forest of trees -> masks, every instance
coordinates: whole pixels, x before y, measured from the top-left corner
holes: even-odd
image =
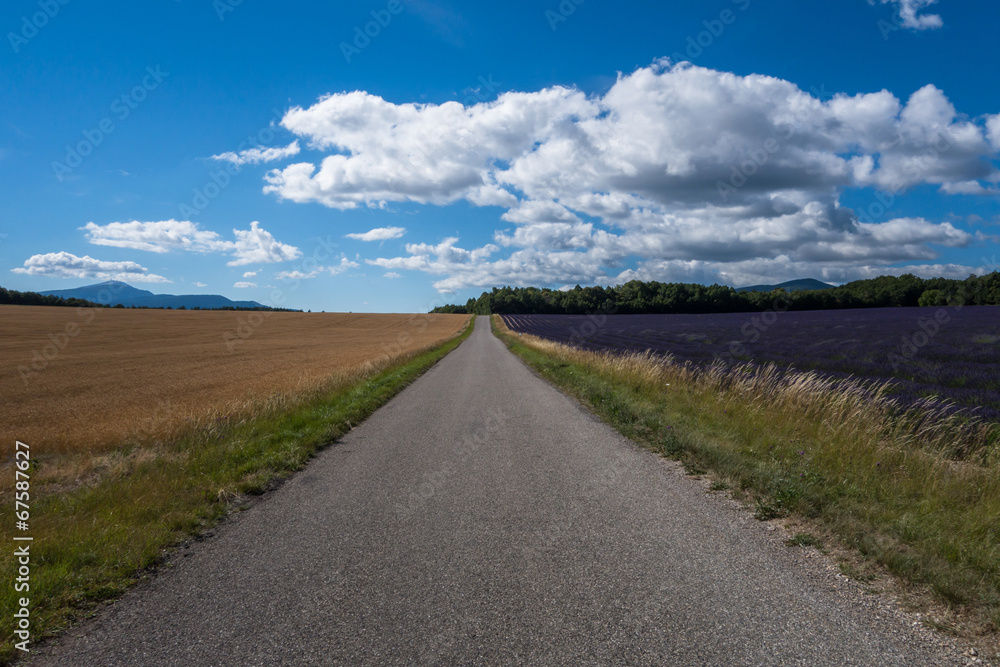
[[[0,305],[29,305],[100,308],[127,308],[120,304],[110,306],[77,298],[66,298],[32,292],[21,292],[7,289],[0,287]],[[254,307],[222,306],[218,308],[204,310],[250,311],[301,312],[301,310],[264,306]],[[175,309],[168,306],[153,307],[141,306],[128,306],[132,309]],[[179,306],[175,310],[188,310],[186,306]],[[203,310],[196,306],[189,309],[191,310]]]
[[[435,313],[506,314],[581,314],[601,311],[625,314],[662,313],[714,313],[763,311],[773,308],[788,310],[810,310],[914,306],[977,305],[1000,305],[1000,271],[983,276],[971,276],[964,280],[939,278],[923,279],[909,274],[856,281],[831,289],[790,292],[779,290],[768,292],[739,291],[727,286],[633,281],[617,287],[576,287],[567,291],[533,288],[495,288],[462,305],[450,305],[433,309]]]
[[[21,292],[7,289],[0,287],[0,304],[17,305],[31,305],[79,307],[104,308],[108,306],[76,298],[65,298],[49,295],[44,295],[34,292]]]

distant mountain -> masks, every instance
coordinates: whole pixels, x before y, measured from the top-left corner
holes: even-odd
[[[155,294],[149,291],[138,289],[119,281],[108,281],[101,283],[72,289],[48,291],[40,294],[68,298],[77,298],[103,304],[156,308],[167,307],[176,309],[181,307],[188,308],[214,309],[227,307],[238,308],[263,308],[263,304],[253,301],[233,301],[221,295],[181,295]]]
[[[797,291],[804,291],[833,289],[835,286],[811,278],[794,280],[775,285],[758,285],[739,288],[736,291],[741,292],[754,291],[761,292],[769,292],[780,288],[790,292]]]

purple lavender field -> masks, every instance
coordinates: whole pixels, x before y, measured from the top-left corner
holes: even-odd
[[[892,394],[905,405],[934,395],[991,421],[1000,421],[1000,306],[971,306],[962,308],[904,308],[693,315],[503,315],[504,320],[514,332],[527,333],[590,350],[650,351],[671,354],[680,362],[708,365],[719,359],[729,363],[776,364],[781,367],[816,371],[831,378],[853,377],[871,381],[894,381]]]

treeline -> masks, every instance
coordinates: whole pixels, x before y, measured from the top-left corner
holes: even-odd
[[[180,306],[173,309],[180,310],[191,310],[196,311],[200,310],[223,311],[258,311],[281,312],[304,312],[300,309],[295,309],[274,307],[262,306],[251,307],[245,306],[222,306],[214,308],[204,308],[196,306],[190,307]],[[171,309],[173,308],[168,306],[153,307],[139,306],[131,306],[135,308],[162,309]]]
[[[105,308],[109,306],[77,298],[66,298],[49,295],[44,295],[34,292],[21,292],[7,289],[0,287],[0,304],[11,305],[30,305],[76,307]]]
[[[197,306],[189,308],[182,306],[175,308],[168,306],[126,306],[119,304],[112,306],[77,298],[67,298],[33,292],[21,292],[0,287],[0,305],[30,305],[71,307],[148,309],[201,310],[243,311],[303,312],[301,310],[263,306],[256,307],[226,306],[215,308],[201,308]]]
[[[433,313],[486,314],[579,314],[602,311],[622,314],[679,313],[691,314],[764,311],[769,309],[796,310],[963,305],[1000,305],[1000,271],[983,276],[971,276],[964,280],[939,278],[923,279],[909,274],[855,281],[833,289],[787,292],[782,289],[767,292],[739,291],[728,286],[633,281],[614,287],[576,287],[567,291],[533,288],[495,288],[476,299],[469,299],[465,305],[450,305],[434,308]]]

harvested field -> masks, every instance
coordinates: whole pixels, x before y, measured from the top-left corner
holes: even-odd
[[[463,315],[337,314],[315,313],[146,310],[0,306],[0,377],[4,396],[0,409],[0,438],[6,456],[17,439],[31,444],[33,453],[42,456],[107,450],[126,443],[148,441],[168,436],[189,423],[249,410],[277,395],[307,391],[334,377],[358,371],[363,365],[429,347],[458,333],[468,318]]]

